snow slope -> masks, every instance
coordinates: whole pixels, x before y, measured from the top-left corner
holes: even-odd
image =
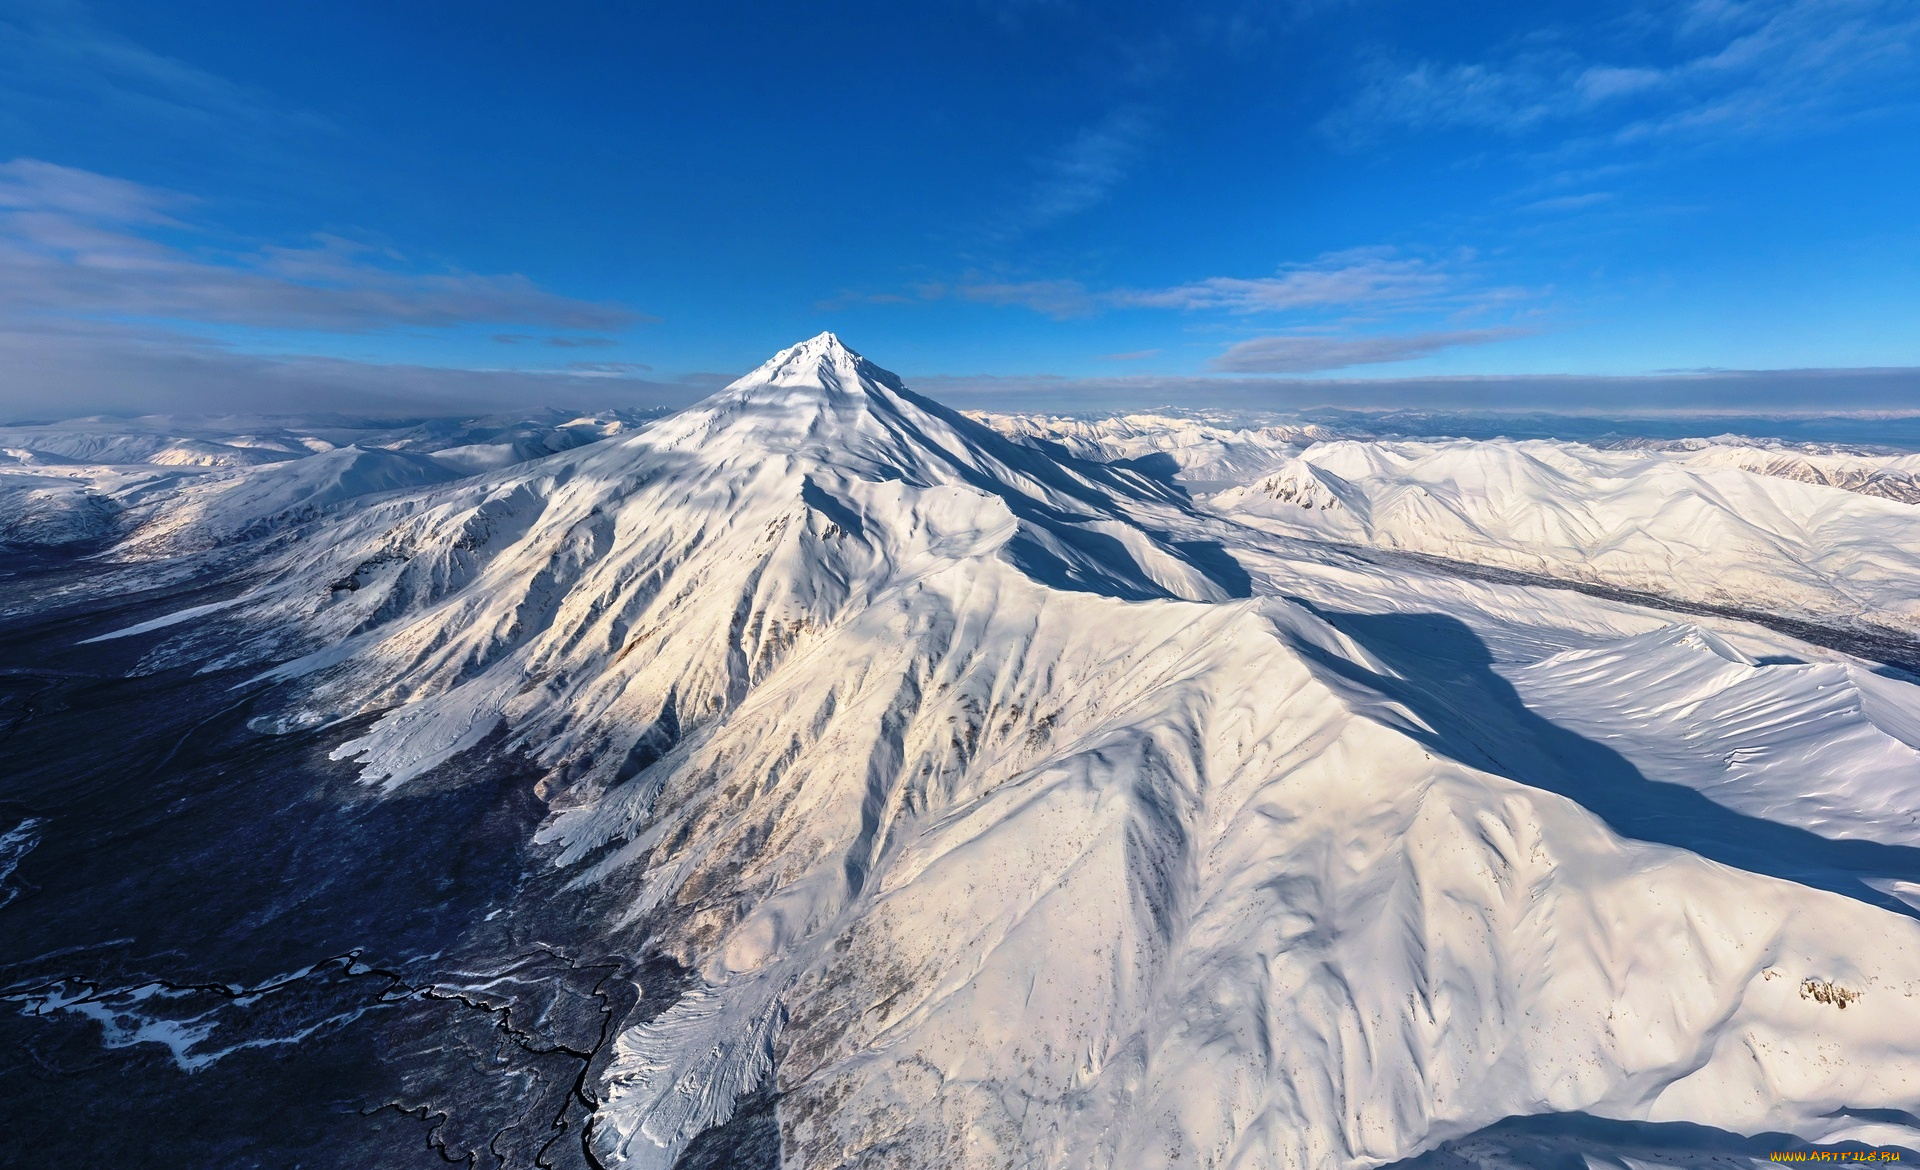
[[[349,499],[460,479],[463,473],[429,456],[351,445],[242,472],[200,477],[180,484],[176,490],[145,504],[129,517],[137,527],[117,551],[122,557],[174,553],[242,539],[275,525],[306,521]]]
[[[1912,681],[1879,675],[1856,663],[1755,659],[1700,628],[1684,624],[1587,649],[1563,652],[1507,672],[1529,706],[1555,722],[1614,745],[1653,778],[1698,788],[1720,803],[1757,816],[1814,829],[1826,836],[1920,846],[1920,806],[1915,800],[1920,773],[1920,691]]]
[[[378,714],[336,750],[382,791],[402,790],[499,731],[543,768],[552,858],[698,977],[685,995],[624,1034],[599,1085],[593,1143],[606,1165],[661,1169],[758,1085],[778,1087],[783,1166],[1354,1167],[1384,1164],[1517,1113],[1570,1112],[1826,1138],[1920,1141],[1897,1117],[1920,1108],[1920,922],[1862,898],[1716,862],[1651,836],[1625,839],[1581,802],[1575,734],[1502,704],[1467,625],[1428,613],[1345,614],[1262,587],[1271,550],[1149,474],[1024,445],[926,400],[824,333],[652,429],[479,477],[348,503],[309,538],[269,550],[234,603],[164,628],[147,664],[266,662],[284,697],[263,728],[313,727]],[[1403,473],[1428,451],[1316,449],[1244,512],[1288,530],[1370,537],[1402,510],[1447,521],[1463,549],[1495,529],[1529,551],[1599,527],[1569,455],[1506,446],[1486,457],[1445,447],[1424,480]],[[1768,666],[1678,638],[1601,649],[1604,613],[1566,609],[1570,641],[1514,685],[1547,706],[1592,684],[1649,702],[1678,726],[1701,694],[1765,723]],[[1823,723],[1801,682],[1788,702],[1801,735],[1911,742],[1912,691],[1850,677],[1862,714]],[[1791,783],[1758,764],[1725,799],[1773,810]],[[1817,808],[1842,831],[1873,820],[1886,783]],[[1405,573],[1367,578],[1377,597],[1425,609],[1424,586]],[[1373,491],[1376,459],[1427,494]]]
[[[1278,532],[1424,554],[1606,585],[1694,602],[1793,614],[1811,620],[1920,631],[1920,602],[1911,585],[1920,573],[1920,515],[1903,503],[1730,466],[1701,466],[1688,454],[1601,450],[1560,442],[1339,443],[1320,443],[1254,484],[1221,492],[1211,502],[1237,519]]]
[[[80,477],[26,474],[13,467],[0,468],[0,550],[18,547],[57,546],[104,539],[114,531],[118,509],[104,496],[90,490],[91,482]]]

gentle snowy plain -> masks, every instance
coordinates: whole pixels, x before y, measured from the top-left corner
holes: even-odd
[[[1521,1164],[1488,1126],[1526,1114],[1704,1127],[1717,1133],[1920,1147],[1920,684],[1920,526],[1915,457],[1722,441],[1603,448],[1562,441],[1361,441],[1312,426],[1230,427],[1156,415],[1084,420],[959,415],[821,334],[677,415],[520,423],[461,442],[246,428],[186,435],[56,426],[1,435],[0,534],[17,546],[96,541],[104,589],[210,573],[231,583],[223,600],[141,623],[143,670],[249,668],[276,688],[259,733],[343,728],[336,751],[381,799],[398,798],[499,734],[538,766],[546,863],[615,895],[615,921],[694,974],[677,1000],[622,1030],[598,1083],[589,1145],[602,1165],[664,1170],[752,1093],[775,1092],[783,1167],[1377,1167],[1480,1133],[1481,1166]],[[1847,653],[1855,637],[1918,651],[1892,665]],[[1591,1143],[1589,1166],[1651,1162]]]

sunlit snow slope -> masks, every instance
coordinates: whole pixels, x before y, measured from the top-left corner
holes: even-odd
[[[1569,1112],[1801,1135],[1920,1141],[1899,1119],[1920,1109],[1920,923],[1878,902],[1716,862],[1653,836],[1618,836],[1554,765],[1552,719],[1577,717],[1581,678],[1615,656],[1666,681],[1649,717],[1683,723],[1695,695],[1750,710],[1813,702],[1804,687],[1783,699],[1755,661],[1679,635],[1617,646],[1596,634],[1614,611],[1579,617],[1583,640],[1514,685],[1541,700],[1545,720],[1473,705],[1470,687],[1504,685],[1452,647],[1475,642],[1458,620],[1394,628],[1404,655],[1370,644],[1363,623],[1279,594],[1241,530],[1142,472],[1020,445],[936,404],[822,334],[654,428],[476,478],[376,498],[271,554],[234,605],[181,619],[147,663],[260,661],[287,686],[272,728],[380,716],[339,748],[381,792],[400,792],[498,731],[544,768],[553,863],[618,895],[625,921],[648,923],[650,947],[696,972],[693,989],[620,1037],[598,1093],[593,1146],[606,1165],[662,1169],[752,1089],[774,1087],[785,1167],[1345,1167],[1383,1164],[1516,1113]],[[1641,536],[1598,504],[1543,509],[1534,486],[1598,477],[1631,508],[1662,506],[1560,456],[1512,447],[1312,454],[1259,491],[1290,527],[1355,539],[1435,531],[1441,553],[1540,545],[1550,530],[1591,563],[1632,565],[1631,579],[1696,578],[1675,537]],[[1731,803],[1761,811],[1809,799],[1846,832],[1905,843],[1909,827],[1860,828],[1893,807],[1919,701],[1910,682],[1804,665],[1835,687],[1833,734],[1879,769],[1871,801],[1818,801],[1777,770],[1741,773]],[[1794,510],[1806,484],[1763,489],[1730,471],[1776,548],[1852,530]],[[1416,486],[1373,492],[1380,461],[1447,460]],[[1821,597],[1841,571],[1801,556],[1778,581]],[[1823,514],[1907,506],[1854,496]]]
[[[1710,604],[1797,615],[1815,620],[1920,631],[1920,602],[1911,585],[1920,573],[1920,527],[1912,504],[1722,461],[1718,452],[1603,451],[1564,441],[1343,442],[1319,443],[1263,478],[1212,497],[1216,506],[1244,520],[1280,532],[1426,554]]]

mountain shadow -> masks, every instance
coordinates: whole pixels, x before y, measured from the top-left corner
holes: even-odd
[[[1383,1170],[1565,1170],[1619,1170],[1653,1163],[1671,1170],[1715,1170],[1766,1163],[1774,1152],[1828,1152],[1822,1161],[1850,1161],[1834,1154],[1878,1150],[1886,1160],[1910,1160],[1917,1155],[1907,1148],[1871,1147],[1855,1141],[1816,1145],[1783,1133],[1744,1135],[1697,1124],[1678,1122],[1640,1122],[1606,1119],[1578,1112],[1508,1118],[1475,1132],[1443,1143],[1422,1155],[1386,1166]],[[1897,1149],[1900,1159],[1886,1157]]]
[[[1868,877],[1920,881],[1920,848],[1824,837],[1805,829],[1745,814],[1718,804],[1693,788],[1649,779],[1618,751],[1547,720],[1527,707],[1511,684],[1492,669],[1493,657],[1485,643],[1460,620],[1444,614],[1365,614],[1329,610],[1299,601],[1360,645],[1389,670],[1383,674],[1302,642],[1300,651],[1327,670],[1379,692],[1404,705],[1432,730],[1409,728],[1409,733],[1438,753],[1576,801],[1623,837],[1681,848],[1729,866],[1822,889],[1919,919],[1920,911],[1866,883]]]

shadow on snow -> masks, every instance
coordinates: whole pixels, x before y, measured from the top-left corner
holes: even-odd
[[[1299,601],[1373,655],[1388,671],[1382,674],[1303,642],[1299,650],[1324,669],[1379,692],[1402,704],[1427,725],[1405,729],[1438,753],[1576,801],[1624,837],[1685,849],[1721,864],[1826,890],[1912,917],[1920,912],[1864,883],[1866,878],[1920,879],[1920,849],[1863,840],[1834,840],[1798,827],[1748,815],[1720,805],[1692,788],[1651,780],[1616,750],[1550,722],[1526,707],[1511,684],[1492,669],[1493,658],[1485,643],[1458,619],[1440,614],[1367,614],[1332,611]]]

